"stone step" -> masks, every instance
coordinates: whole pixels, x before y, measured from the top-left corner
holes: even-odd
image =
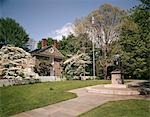
[[[123,89],[126,88],[124,89],[128,88],[128,85],[122,84],[107,84],[103,86],[106,88],[121,88]]]
[[[112,88],[98,87],[90,87],[92,88],[87,88],[87,92],[96,93],[104,94],[115,95],[130,95],[128,96],[134,95],[138,95],[141,93],[139,91],[130,89],[128,88]]]

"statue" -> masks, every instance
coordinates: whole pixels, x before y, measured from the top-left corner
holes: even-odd
[[[116,54],[114,57],[114,63],[116,72],[117,71],[121,71],[121,58],[119,54]]]

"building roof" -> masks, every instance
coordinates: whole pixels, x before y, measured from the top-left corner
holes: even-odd
[[[51,46],[47,46],[43,48],[34,50],[30,52],[31,54],[37,56],[50,57],[61,59],[65,58],[64,57],[60,51],[54,46],[53,45]],[[51,47],[53,50],[53,52],[50,52]]]

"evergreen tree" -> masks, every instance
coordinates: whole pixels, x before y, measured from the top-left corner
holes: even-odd
[[[15,46],[23,48],[26,48],[26,44],[29,39],[29,38],[23,27],[13,19],[9,18],[0,18],[0,43],[1,45],[5,45],[9,44]]]
[[[149,34],[150,30],[149,24],[150,26],[150,19],[149,21],[150,15],[150,1],[148,0],[141,0],[141,4],[140,5],[135,7],[130,11],[129,16],[124,20],[126,21],[123,26],[122,29],[121,38],[120,42],[123,53],[123,61],[124,69],[126,74],[131,76],[134,78],[149,78],[150,68],[150,32]]]

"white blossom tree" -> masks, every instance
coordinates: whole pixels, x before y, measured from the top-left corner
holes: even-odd
[[[91,63],[90,58],[86,53],[78,53],[74,55],[73,55],[63,63],[64,67],[65,65],[64,70],[67,75],[74,76],[84,76],[90,73],[85,70],[85,69],[87,65]]]

